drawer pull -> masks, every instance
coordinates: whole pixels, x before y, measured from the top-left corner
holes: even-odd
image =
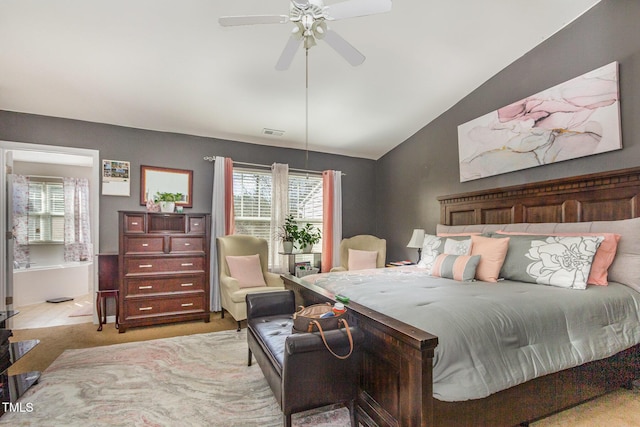
[[[153,307],[142,307],[138,309],[140,310],[138,311],[148,311],[153,309]]]
[[[142,247],[147,247],[150,245],[148,243],[144,243],[143,242]]]
[[[140,290],[145,289],[151,289],[154,287],[150,285],[147,286],[139,286],[139,288]]]
[[[201,224],[199,223],[194,223],[194,226],[198,226]]]
[[[181,266],[186,266],[184,267],[189,266],[193,266],[193,263],[181,263]]]
[[[154,266],[151,264],[143,264],[139,265],[139,268],[151,268]]]
[[[184,303],[180,305],[183,307],[188,307],[193,306],[193,303]]]
[[[131,225],[139,225],[139,223],[137,222],[131,222]]]
[[[184,246],[189,246],[192,244],[188,243],[185,243]]]
[[[193,283],[182,283],[181,286],[184,287],[188,287],[193,286]]]

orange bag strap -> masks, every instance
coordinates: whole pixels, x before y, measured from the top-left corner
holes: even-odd
[[[329,346],[327,342],[322,328],[319,322],[315,320],[309,322],[315,324],[318,329],[325,346],[329,352],[337,358],[343,360],[348,358],[352,354],[354,347],[353,339],[350,330],[348,323],[345,319],[339,319],[339,321],[344,323],[349,342],[350,346],[350,349],[347,355],[342,356],[335,353]]]

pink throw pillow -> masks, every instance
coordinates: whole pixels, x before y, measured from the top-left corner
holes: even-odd
[[[456,237],[469,236],[480,235],[483,233],[479,232],[462,232],[460,233],[439,233],[438,232],[437,237]]]
[[[476,279],[489,282],[497,282],[503,264],[508,250],[509,238],[500,239],[496,239],[488,237],[478,236],[471,236],[472,244],[471,251],[471,255],[480,255],[480,259],[476,271]]]
[[[617,250],[617,246],[621,236],[620,234],[608,233],[532,233],[516,232],[498,231],[497,234],[512,235],[539,235],[567,237],[580,236],[602,236],[605,238],[598,248],[592,262],[592,266],[587,280],[587,284],[604,286],[608,285],[608,270],[613,262]]]
[[[349,249],[348,252],[348,270],[354,270],[373,269],[377,267],[377,262],[378,251],[365,251],[361,250]]]
[[[259,254],[243,256],[225,256],[228,265],[230,276],[238,281],[239,288],[256,287],[267,286],[263,274]]]

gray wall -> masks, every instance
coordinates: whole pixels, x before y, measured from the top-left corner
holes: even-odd
[[[0,140],[100,150],[100,159],[131,161],[131,197],[100,196],[100,252],[117,252],[117,210],[145,210],[140,204],[140,164],[194,170],[194,195],[192,212],[211,212],[213,169],[212,163],[202,160],[204,156],[218,155],[232,158],[236,161],[264,164],[288,163],[291,168],[305,168],[305,153],[301,150],[271,147],[216,139],[153,131],[4,111],[0,111]],[[347,173],[343,178],[343,231],[345,236],[360,234],[375,234],[375,216],[371,214],[375,209],[375,188],[371,183],[375,181],[375,161],[314,152],[310,152],[308,168],[314,170],[336,169]]]
[[[423,228],[432,233],[439,220],[438,196],[637,166],[640,162],[640,67],[640,27],[636,22],[640,14],[640,2],[636,0],[604,0],[583,16],[499,73],[435,120],[376,162],[368,160],[311,152],[309,167],[316,170],[337,169],[347,173],[343,180],[343,197],[344,235],[375,234],[388,239],[388,260],[416,258],[416,251],[405,248],[413,228]],[[463,183],[459,182],[457,143],[457,126],[491,111],[597,68],[613,61],[620,62],[620,80],[623,150]],[[304,168],[304,151],[278,148],[205,138],[0,111],[0,140],[99,149],[101,158],[132,161],[132,194],[130,198],[101,196],[101,251],[116,250],[116,211],[122,209],[139,209],[139,164],[194,169],[194,211],[210,212],[212,166],[201,158],[206,155],[230,156],[237,161],[261,163],[284,162],[295,168]]]
[[[376,171],[378,190],[377,231],[388,243],[388,259],[416,258],[416,251],[405,248],[413,228],[424,228],[433,234],[440,217],[438,196],[553,179],[636,166],[640,164],[640,35],[640,0],[604,0],[583,16],[550,38],[495,76],[377,162]],[[475,118],[607,64],[614,61],[619,61],[623,150],[587,157],[463,183],[459,181],[457,126]]]

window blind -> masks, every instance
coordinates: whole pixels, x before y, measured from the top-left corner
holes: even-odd
[[[235,219],[236,234],[244,234],[266,239],[269,243],[271,239],[270,230],[272,191],[272,181],[270,171],[234,168],[233,179],[233,184]],[[308,222],[322,230],[322,178],[318,176],[312,176],[289,174],[289,196],[290,212],[301,226]],[[314,246],[314,251],[320,251],[322,245],[321,241]]]
[[[30,181],[29,185],[28,208],[28,239],[30,243],[47,242],[64,242],[64,194],[62,182],[46,182]]]

